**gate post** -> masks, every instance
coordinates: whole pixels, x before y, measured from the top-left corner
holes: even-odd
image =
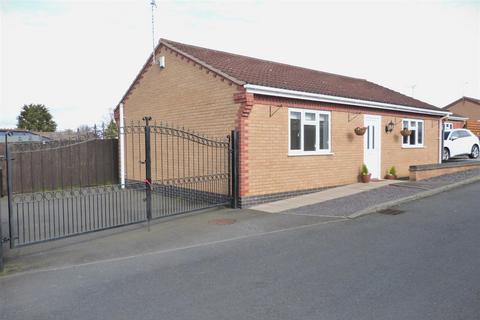
[[[147,222],[150,223],[152,216],[152,200],[151,195],[152,189],[151,166],[151,156],[150,133],[150,127],[149,122],[152,118],[150,116],[146,116],[142,119],[145,121],[145,169],[146,175],[145,179],[146,193],[146,212]]]
[[[12,175],[11,158],[9,153],[8,142],[8,136],[11,136],[13,134],[10,132],[5,133],[5,155],[4,159],[6,160],[7,178],[7,195],[9,228],[9,238],[3,236],[2,227],[1,214],[2,216],[1,203],[0,204],[0,272],[4,271],[3,250],[3,243],[7,238],[10,242],[10,248],[13,248],[13,244],[14,238],[12,234],[12,202],[11,204],[12,198]],[[3,184],[3,177],[0,181],[1,184]]]
[[[238,192],[238,133],[235,129],[231,131],[230,148],[231,150],[230,155],[231,159],[230,160],[231,192],[232,198],[231,204],[232,208],[239,208],[238,199],[239,201]]]
[[[12,202],[13,192],[12,177],[13,179],[12,170],[12,160],[9,149],[8,144],[8,136],[12,136],[12,132],[7,132],[5,136],[5,154],[6,158],[7,180],[7,200],[8,204],[9,230],[9,238],[10,248],[14,248],[14,237],[12,231],[13,230],[12,226],[13,220],[12,221],[13,213]]]
[[[3,242],[2,225],[2,221],[1,217],[2,213],[2,206],[0,202],[0,273],[3,272],[4,268],[3,257]],[[3,181],[1,175],[0,176],[0,183],[4,184],[3,183]],[[0,200],[3,195],[1,193],[0,195]],[[0,168],[0,172],[1,174],[1,170]]]
[[[2,223],[2,206],[1,201],[0,204],[0,273],[3,272],[4,268],[3,257],[3,242]],[[3,196],[3,179],[1,165],[0,168],[0,201]],[[4,158],[0,157],[0,162],[4,160],[2,159]]]

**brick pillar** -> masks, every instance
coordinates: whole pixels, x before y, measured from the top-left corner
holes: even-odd
[[[240,103],[240,107],[238,112],[238,116],[237,129],[239,133],[239,161],[238,165],[239,167],[238,171],[239,175],[239,186],[240,206],[242,206],[242,202],[241,200],[248,192],[248,145],[249,135],[248,131],[249,115],[251,110],[253,106],[254,98],[253,94],[249,94],[244,91],[235,94],[234,99],[236,103]]]

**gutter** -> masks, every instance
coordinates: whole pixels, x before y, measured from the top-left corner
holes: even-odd
[[[245,84],[244,87],[247,93],[288,98],[323,102],[349,105],[386,110],[399,111],[432,115],[439,116],[447,116],[453,114],[448,111],[432,110],[407,106],[357,99],[347,98],[343,97],[320,94],[291,90],[249,84]]]
[[[449,118],[449,116],[443,116],[439,121],[439,159],[438,163],[440,164],[443,162],[443,158],[444,140],[444,133],[445,131],[444,126],[443,124],[445,120]]]
[[[449,115],[447,120],[466,121],[470,118],[464,117],[450,116]]]

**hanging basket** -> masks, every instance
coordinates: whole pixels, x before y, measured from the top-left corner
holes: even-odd
[[[403,137],[410,136],[412,132],[413,131],[406,129],[408,128],[405,128],[401,130],[400,133]]]
[[[355,134],[361,136],[363,136],[365,133],[367,129],[367,127],[356,127],[354,130]]]

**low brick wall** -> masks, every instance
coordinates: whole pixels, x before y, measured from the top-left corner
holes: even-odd
[[[409,170],[410,172],[410,181],[417,181],[448,174],[480,168],[480,161],[466,162],[455,162],[438,164],[420,165],[410,166]]]
[[[274,193],[256,196],[240,197],[239,202],[240,208],[249,208],[249,207],[265,203],[277,201],[306,194],[312,193],[325,190],[332,187],[321,187],[319,188],[307,189],[303,190],[299,190],[286,192]]]

